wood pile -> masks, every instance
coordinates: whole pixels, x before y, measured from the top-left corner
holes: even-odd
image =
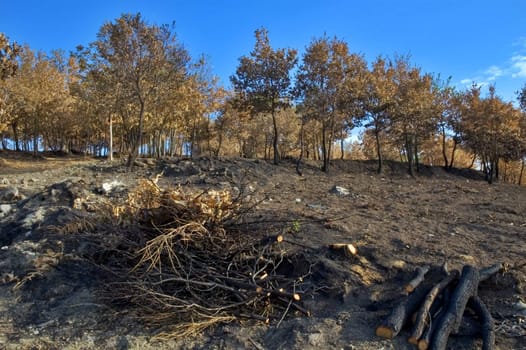
[[[253,320],[277,324],[290,315],[309,315],[309,311],[302,306],[302,296],[310,287],[303,283],[310,272],[309,266],[302,272],[289,271],[293,260],[285,246],[282,234],[262,236],[261,232],[248,232],[239,230],[235,224],[246,208],[239,198],[235,198],[227,191],[204,190],[200,193],[193,193],[182,188],[160,189],[155,182],[144,181],[130,193],[126,202],[104,211],[113,213],[109,219],[95,228],[105,238],[114,237],[115,244],[104,243],[104,259],[97,262],[116,276],[115,281],[107,285],[102,296],[111,306],[133,314],[142,322],[157,330],[157,339],[179,338],[199,334],[206,328],[234,321]]]
[[[454,270],[449,273],[444,266],[441,278],[430,283],[426,279],[426,275],[430,270],[429,266],[420,267],[416,269],[415,276],[404,288],[405,297],[400,300],[390,313],[376,329],[376,336],[392,339],[405,327],[412,328],[408,342],[417,346],[419,350],[445,350],[451,334],[459,334],[462,324],[466,322],[471,334],[478,334],[483,340],[483,350],[495,349],[495,334],[493,318],[484,303],[477,295],[479,283],[489,278],[503,269],[503,264],[497,264],[480,270],[468,265],[464,266],[461,271]],[[474,316],[476,320],[475,326],[471,321]]]

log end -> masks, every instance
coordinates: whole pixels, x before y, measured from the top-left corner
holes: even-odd
[[[429,346],[429,342],[426,340],[425,340],[422,339],[418,341],[418,350],[427,350]]]
[[[395,334],[394,330],[389,327],[385,326],[378,326],[376,330],[376,335],[383,338],[392,339],[394,338]]]
[[[358,254],[358,250],[357,249],[353,244],[347,243],[333,243],[335,244],[330,244],[329,247],[330,249],[343,251],[346,254],[353,256]]]
[[[410,336],[408,339],[408,341],[409,343],[415,345],[416,347],[419,343],[419,339],[413,336]]]

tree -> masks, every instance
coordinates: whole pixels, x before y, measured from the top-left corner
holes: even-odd
[[[374,134],[376,150],[378,162],[377,172],[381,174],[383,167],[382,136],[390,125],[390,117],[388,110],[394,105],[395,101],[396,86],[394,80],[395,71],[391,62],[379,56],[372,65],[372,69],[368,72],[363,96],[362,97],[363,108],[365,113],[360,116],[356,119],[358,123],[362,123],[367,129],[372,128]]]
[[[396,85],[395,102],[390,106],[389,111],[392,125],[390,131],[391,135],[397,138],[400,144],[403,144],[404,149],[407,159],[409,175],[413,176],[415,166],[417,171],[419,170],[419,145],[421,141],[427,139],[437,128],[438,118],[434,102],[435,98],[431,75],[427,74],[421,74],[420,68],[416,67],[411,67],[407,57],[398,57],[395,62],[395,69],[394,80]]]
[[[9,116],[8,123],[11,127],[16,149],[20,149],[19,144],[19,129],[24,135],[24,141],[32,140],[32,149],[35,155],[41,147],[54,150],[62,150],[71,136],[71,132],[74,127],[75,122],[70,111],[72,101],[69,97],[68,87],[65,79],[66,75],[58,66],[56,58],[51,58],[40,52],[36,54],[27,46],[20,51],[20,66],[16,75],[5,80],[6,103]]]
[[[465,95],[464,115],[460,126],[463,134],[463,141],[478,157],[487,182],[492,183],[499,178],[499,164],[501,160],[510,161],[520,160],[524,155],[524,139],[523,132],[524,114],[519,111],[510,103],[504,102],[496,93],[495,86],[490,86],[488,97],[482,98],[479,86],[474,85]]]
[[[18,57],[22,48],[15,42],[9,42],[9,38],[3,33],[0,33],[0,81],[6,79],[11,76],[15,74],[18,68]]]
[[[366,63],[362,56],[350,53],[346,42],[335,38],[329,40],[326,36],[313,41],[307,48],[296,78],[296,89],[302,105],[302,113],[309,119],[317,120],[321,126],[321,147],[323,163],[322,170],[328,173],[332,146],[338,134],[341,139],[346,138],[344,130],[352,126],[353,117],[361,113],[358,102],[363,86],[366,69]]]
[[[279,164],[279,133],[277,121],[277,114],[278,110],[286,108],[290,105],[291,97],[291,85],[290,72],[297,62],[296,58],[297,54],[296,50],[290,49],[278,49],[274,50],[271,46],[268,36],[268,32],[264,27],[255,31],[255,35],[256,41],[254,49],[249,56],[241,56],[235,75],[230,76],[231,81],[236,92],[247,99],[253,107],[253,112],[260,114],[270,114],[272,119],[273,139],[273,156],[274,164]]]
[[[4,133],[8,126],[7,115],[6,101],[8,93],[5,84],[5,80],[14,75],[18,68],[18,60],[20,53],[20,47],[14,42],[10,43],[8,37],[4,34],[0,32],[0,133]],[[4,137],[2,137],[2,144],[5,149]]]
[[[92,66],[107,83],[114,84],[119,84],[119,114],[122,119],[122,125],[127,128],[126,135],[129,146],[128,166],[132,167],[143,141],[143,136],[145,129],[146,118],[150,116],[153,108],[153,103],[159,94],[160,90],[166,87],[166,82],[175,83],[184,81],[189,56],[186,50],[177,42],[176,37],[170,26],[166,25],[148,25],[142,18],[140,14],[125,14],[113,22],[105,23],[100,29],[95,42],[91,44],[92,51],[91,60]]]
[[[526,111],[526,83],[523,88],[518,92],[517,91],[519,104],[521,108],[525,113]]]

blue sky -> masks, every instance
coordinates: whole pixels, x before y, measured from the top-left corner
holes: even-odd
[[[101,25],[118,17],[123,13],[140,12],[149,23],[162,24],[176,22],[176,34],[195,59],[203,53],[210,62],[213,73],[219,76],[225,86],[229,86],[229,76],[234,73],[240,56],[248,55],[254,44],[254,30],[262,26],[268,29],[272,47],[295,47],[302,53],[311,40],[324,34],[346,40],[352,51],[364,54],[369,63],[380,55],[391,57],[396,54],[409,54],[413,64],[420,66],[425,72],[440,73],[442,77],[452,76],[452,82],[461,89],[474,81],[480,84],[496,83],[497,93],[507,101],[516,100],[515,92],[526,84],[526,0],[418,0],[405,1],[401,0],[302,0],[261,1],[243,0],[126,0],[56,1],[52,0],[18,1],[3,0],[0,30],[18,43],[26,43],[33,49],[47,51],[54,49],[73,50],[79,44],[85,45],[94,40]]]

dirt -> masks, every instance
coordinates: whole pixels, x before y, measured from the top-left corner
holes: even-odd
[[[502,183],[487,185],[476,171],[458,170],[449,173],[438,167],[423,167],[416,178],[408,177],[403,164],[388,162],[384,174],[376,174],[374,162],[334,161],[329,175],[322,173],[315,161],[304,164],[302,177],[296,174],[294,160],[284,160],[278,167],[261,160],[225,158],[140,160],[134,172],[128,172],[118,160],[111,164],[103,160],[48,155],[38,159],[11,153],[0,153],[0,349],[321,349],[413,349],[407,342],[407,329],[392,341],[375,337],[375,328],[400,297],[401,286],[410,279],[415,268],[424,265],[440,266],[447,262],[448,269],[459,269],[465,264],[481,268],[497,263],[505,263],[506,271],[481,284],[478,292],[495,319],[497,332],[496,349],[526,349],[526,313],[514,307],[519,300],[526,301],[525,239],[526,235],[526,188]],[[197,337],[159,342],[152,338],[156,332],[106,305],[97,292],[101,287],[100,270],[85,257],[92,252],[89,235],[60,233],[60,228],[75,219],[90,215],[101,202],[122,199],[143,178],[158,178],[160,187],[180,185],[186,188],[213,188],[243,191],[255,205],[247,228],[258,234],[284,234],[284,247],[300,259],[292,263],[315,262],[312,279],[319,282],[319,291],[303,303],[312,316],[290,315],[281,322],[266,324],[255,322],[232,323],[211,329]],[[480,349],[480,340],[464,337],[452,337],[449,344],[452,349]],[[340,255],[327,248],[331,243],[351,243],[359,249],[357,256]],[[334,186],[344,187],[349,193],[342,195],[334,193]]]

